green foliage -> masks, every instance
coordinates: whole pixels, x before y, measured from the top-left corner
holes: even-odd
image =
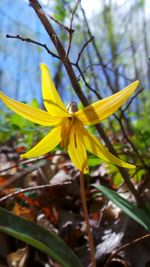
[[[53,233],[39,226],[34,223],[23,218],[17,216],[11,213],[4,209],[0,208],[0,231],[1,231],[10,235],[18,239],[23,241],[32,246],[42,251],[54,259],[64,267],[82,267],[82,266],[79,260],[70,248],[57,236]]]
[[[148,213],[143,209],[141,209],[137,207],[131,203],[127,200],[120,196],[116,192],[109,189],[103,186],[99,185],[93,185],[94,187],[100,191],[109,199],[116,205],[124,212],[133,219],[141,225],[148,231],[150,231],[150,214]]]
[[[48,129],[40,126],[31,122],[30,121],[23,118],[17,114],[7,109],[4,110],[6,111],[1,110],[0,113],[0,119],[1,123],[0,128],[0,143],[3,144],[9,140],[13,140],[13,141],[16,146],[21,145],[22,145],[27,149],[29,149],[32,145],[34,141],[35,140],[40,139],[47,133]],[[34,98],[29,104],[33,107],[39,107],[38,103]]]
[[[102,162],[102,160],[92,155],[92,156],[88,158],[88,164],[90,167],[94,167],[101,164]]]
[[[108,166],[107,164],[107,173],[108,173],[111,175],[111,179],[113,186],[118,187],[122,184],[123,179],[121,174],[120,173],[119,171],[118,173],[118,168],[114,165],[113,164],[109,164]]]
[[[63,23],[64,21],[67,16],[67,12],[68,8],[67,8],[70,1],[68,0],[62,0],[64,1],[60,0],[58,0],[55,2],[54,13],[54,18]]]
[[[149,114],[150,106],[150,93],[149,91],[145,91],[142,95],[142,98],[140,103],[141,107],[142,113],[138,115],[138,116],[135,121],[134,119],[133,125],[134,135],[132,138],[133,141],[135,145],[142,155],[143,158],[147,164],[148,165],[150,165],[149,149],[150,139],[150,123],[149,125],[150,117],[150,112]]]

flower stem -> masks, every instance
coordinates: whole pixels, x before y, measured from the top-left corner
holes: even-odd
[[[88,239],[89,241],[90,253],[91,257],[92,267],[96,267],[96,264],[94,252],[94,245],[91,229],[89,221],[87,206],[86,201],[85,187],[84,182],[84,175],[81,171],[80,173],[80,191],[82,203],[83,213],[87,228]]]

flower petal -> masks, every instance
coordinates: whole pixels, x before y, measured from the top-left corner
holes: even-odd
[[[21,158],[27,158],[38,157],[52,150],[60,143],[61,139],[61,126],[60,126],[51,130],[51,132],[42,139],[39,143],[26,153],[21,155]]]
[[[86,150],[85,146],[80,137],[80,134],[78,130],[78,125],[79,124],[75,123],[74,124],[71,131],[70,138],[70,142],[68,146],[68,151],[67,151],[69,155],[72,162],[73,162],[77,169],[84,173],[88,173],[87,156]]]
[[[53,117],[47,112],[30,106],[12,99],[8,97],[4,94],[1,91],[0,93],[0,99],[12,110],[23,117],[35,123],[46,126],[51,126],[60,123],[61,119],[62,118],[57,117]]]
[[[82,137],[82,139],[84,143],[87,150],[103,160],[108,162],[119,166],[122,167],[132,169],[130,168],[135,168],[135,165],[129,164],[121,160],[108,151],[101,143],[98,138],[94,136],[90,133],[89,133],[87,129],[86,129],[82,126],[81,125],[79,130]]]
[[[69,115],[69,114],[58,93],[52,80],[48,67],[44,64],[40,64],[42,75],[42,91],[44,103],[45,107],[50,114],[50,115],[55,116],[64,117],[68,117]]]
[[[81,110],[78,111],[74,114],[76,118],[77,118],[85,125],[93,125],[98,123],[106,118],[115,112],[120,106],[124,104],[137,87],[139,83],[139,81],[135,81],[135,82],[126,87],[122,90],[106,98],[93,103],[90,105]]]

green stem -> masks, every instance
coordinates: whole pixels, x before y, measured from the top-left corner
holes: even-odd
[[[89,241],[90,253],[91,257],[92,267],[96,267],[96,262],[94,252],[94,245],[91,229],[89,221],[87,206],[86,201],[85,187],[84,182],[84,175],[81,171],[80,173],[80,190],[82,203],[83,213],[87,228],[88,239]]]

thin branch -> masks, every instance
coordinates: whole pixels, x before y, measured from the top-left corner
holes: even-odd
[[[112,61],[121,55],[128,50],[131,49],[131,45],[127,47],[122,50],[116,54],[110,59],[106,62],[108,63],[105,63],[105,66],[109,65]]]
[[[95,51],[95,52],[100,64],[102,65],[102,69],[108,85],[114,93],[115,91],[115,90],[114,86],[111,81],[109,76],[105,67],[103,67],[104,65],[103,59],[101,53],[100,53],[96,43],[95,39],[92,40],[93,47]],[[88,21],[84,10],[81,5],[81,9],[83,17],[85,21],[85,24],[87,28],[88,35],[91,37],[92,35],[91,30],[89,26]]]
[[[105,62],[105,66],[109,65],[112,61],[121,55],[128,50],[132,48],[132,43],[131,45],[125,48],[119,52],[115,55],[114,56],[114,57],[108,60],[106,64]],[[136,52],[136,51],[143,41],[144,40],[140,41],[137,45],[136,43],[135,54]]]
[[[140,90],[136,92],[134,96],[131,98],[126,106],[122,111],[120,117],[121,118],[123,114],[129,107],[132,103],[135,98],[142,92],[143,92],[144,88],[141,88]]]
[[[80,58],[83,52],[86,47],[94,38],[92,35],[89,40],[85,43],[81,49],[81,51],[79,52],[77,60],[75,64],[77,64],[78,65]]]
[[[0,198],[0,203],[9,199],[13,197],[16,197],[18,194],[27,192],[32,191],[34,191],[41,190],[49,188],[57,187],[66,185],[71,184],[71,179],[70,181],[68,180],[67,182],[52,184],[47,184],[36,186],[26,188],[20,189],[12,193],[8,194],[5,196]]]
[[[103,63],[103,65],[100,63],[94,63],[92,64],[91,64],[85,67],[83,71],[84,72],[86,72],[87,69],[91,69],[93,67],[99,67],[103,69],[104,68],[105,68],[110,71],[113,72],[114,72],[114,69],[113,69],[106,65],[108,64],[106,63],[107,64]],[[117,72],[118,76],[120,76],[124,78],[124,79],[128,81],[133,82],[133,79],[127,77],[123,74],[118,71]]]
[[[80,65],[75,65],[79,72],[81,77],[82,77],[83,80],[85,84],[98,98],[99,99],[101,99],[100,95],[96,90],[92,88],[86,80],[86,79],[79,66]]]
[[[15,174],[14,176],[9,179],[3,184],[0,187],[0,191],[4,190],[6,188],[16,181],[17,180],[23,177],[24,177],[30,173],[45,165],[46,164],[45,160],[44,162],[41,162],[37,164],[30,166],[32,167],[27,167],[27,168],[20,172]]]
[[[19,35],[12,35],[6,34],[6,38],[19,39],[19,40],[34,44],[35,44],[44,48],[45,50],[46,48],[47,53],[51,55],[56,58],[60,59],[60,57],[54,53],[49,50],[46,44],[43,44],[30,38],[26,38]]]
[[[124,74],[117,70],[116,69],[116,74],[121,77],[123,77],[126,81],[133,82],[133,79],[129,78]],[[105,68],[109,71],[114,72],[115,69],[113,69],[110,67],[106,65],[104,65],[104,69]],[[118,66],[115,67],[118,68]]]
[[[58,20],[51,16],[49,16],[50,18],[62,28],[68,32],[69,34],[73,34],[74,33],[74,29],[70,28],[63,24],[59,21]]]
[[[132,247],[130,246],[134,245],[139,242],[148,238],[150,238],[150,234],[147,234],[145,235],[133,240],[134,241],[129,242],[122,246],[110,255],[110,256],[106,262],[104,266],[105,267],[109,267],[111,263],[111,261],[114,257],[115,256],[121,251],[128,248],[128,247]]]
[[[35,44],[44,48],[48,53],[49,54],[54,57],[60,60],[62,60],[62,58],[54,53],[50,51],[46,45],[47,44],[43,44],[30,38],[26,38],[19,35],[11,35],[7,34],[6,36],[7,38],[18,39],[22,41],[25,41],[26,42]],[[98,96],[98,94],[86,81],[84,75],[81,75],[82,73],[81,69],[77,66],[80,59],[80,57],[84,49],[93,38],[92,36],[91,39],[83,45],[83,46],[80,52],[79,53],[76,63],[70,62],[71,65],[75,66],[79,70],[80,74],[82,77],[83,81],[84,81],[86,86]],[[63,58],[63,61],[65,61],[65,58]]]
[[[73,21],[75,14],[79,4],[81,1],[82,0],[77,0],[77,1],[72,12],[70,23],[70,29],[72,29]]]
[[[51,157],[56,155],[57,156],[63,156],[66,154],[64,153],[55,153],[51,154],[47,154],[43,156],[36,158],[29,159],[27,160],[21,159],[18,161],[19,162],[7,168],[0,170],[0,173],[2,173],[10,170],[14,168],[19,166],[21,164],[26,164],[31,163],[36,161],[36,162],[41,160],[50,158]],[[51,163],[52,165],[52,162]]]
[[[119,118],[114,114],[114,116],[117,120],[119,124],[122,131],[123,135],[132,148],[133,150],[136,154],[137,155],[141,162],[144,167],[145,168],[147,169],[148,168],[145,162],[142,157],[142,156],[138,151],[136,147],[133,142],[129,139],[128,135],[127,135],[125,130],[121,119]]]
[[[77,0],[77,1],[74,7],[71,15],[70,26],[69,37],[69,41],[67,50],[66,57],[70,56],[69,55],[69,54],[71,47],[73,33],[74,31],[72,33],[73,28],[72,30],[73,21],[75,14],[79,4],[81,1],[82,0]]]

